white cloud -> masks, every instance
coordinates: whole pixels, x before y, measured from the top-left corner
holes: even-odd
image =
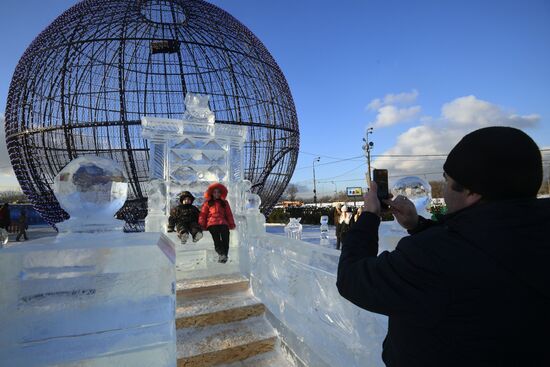
[[[382,154],[387,155],[414,155],[447,154],[452,148],[463,136],[472,131],[487,126],[510,126],[522,129],[536,126],[540,120],[540,116],[535,114],[525,115],[520,115],[507,111],[496,105],[486,101],[478,99],[474,96],[464,96],[444,104],[441,109],[441,115],[437,118],[427,116],[420,118],[420,125],[410,128],[399,136],[395,145]],[[443,164],[446,157],[409,157],[390,158],[378,157],[373,164],[376,168],[387,168],[390,172],[390,176],[407,175],[423,175],[429,173],[434,173],[426,176],[428,179],[441,178]]]
[[[391,105],[399,105],[405,104],[403,105],[411,104],[415,102],[418,96],[418,92],[415,88],[410,92],[406,92],[395,94],[387,94],[382,98],[377,98],[372,100],[367,106],[367,110],[375,111],[379,109],[384,106]]]
[[[376,111],[377,113],[375,120],[369,125],[377,128],[381,128],[391,126],[401,122],[406,122],[411,121],[419,115],[422,107],[418,106],[404,107],[415,102],[418,96],[418,90],[412,90],[414,91],[395,94],[388,94],[381,98],[373,99],[367,106],[367,111]]]
[[[382,106],[379,110],[375,120],[371,125],[376,128],[381,128],[386,127],[402,122],[410,121],[417,117],[421,111],[421,106],[414,106],[406,108],[399,108],[392,105]]]
[[[442,118],[447,121],[457,126],[483,127],[493,125],[513,126],[519,128],[534,127],[540,119],[540,116],[533,114],[523,116],[508,112],[503,110],[498,106],[486,101],[478,99],[471,94],[470,96],[461,97],[443,105],[442,110]]]

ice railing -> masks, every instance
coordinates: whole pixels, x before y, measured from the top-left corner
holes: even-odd
[[[265,304],[271,315],[272,322],[279,331],[283,340],[307,366],[384,366],[381,359],[382,343],[387,330],[387,318],[361,309],[341,297],[336,286],[336,276],[340,251],[285,237],[259,231],[249,235],[247,239],[249,245],[251,286],[255,296]],[[395,236],[388,236],[387,241],[394,243],[401,234]],[[393,244],[381,244],[382,249]],[[246,218],[254,220],[252,216]]]

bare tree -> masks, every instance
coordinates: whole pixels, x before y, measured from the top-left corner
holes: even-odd
[[[0,203],[27,203],[29,202],[27,197],[22,193],[24,192],[13,190],[9,190],[11,191],[6,191],[0,192]]]
[[[429,183],[431,187],[432,191],[432,197],[435,198],[443,198],[443,195],[445,183],[444,181],[430,181]]]
[[[290,183],[287,187],[285,191],[285,197],[291,201],[295,201],[296,200],[296,196],[298,192],[298,186],[294,184]]]

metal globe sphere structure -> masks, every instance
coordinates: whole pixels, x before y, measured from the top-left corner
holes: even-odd
[[[140,117],[145,116],[180,118],[184,111],[184,100],[186,91],[211,95],[210,106],[216,115],[217,123],[249,126],[249,138],[245,147],[245,177],[253,183],[252,190],[261,196],[263,211],[269,210],[284,191],[296,165],[299,143],[299,128],[294,103],[284,75],[261,41],[247,28],[225,11],[202,0],[88,0],[79,3],[62,14],[35,39],[19,61],[10,86],[6,111],[6,138],[11,161],[22,189],[47,221],[54,223],[68,218],[54,197],[51,187],[54,177],[72,159],[85,155],[95,155],[116,160],[122,164],[130,181],[126,213],[134,217],[146,215],[145,183],[148,178],[148,145],[141,135]]]

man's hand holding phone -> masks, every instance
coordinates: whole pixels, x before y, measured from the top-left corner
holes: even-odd
[[[364,210],[380,216],[381,211],[381,207],[380,202],[378,198],[378,188],[376,182],[372,181],[368,192],[364,196]]]
[[[416,209],[413,202],[406,198],[405,196],[399,195],[393,200],[385,200],[385,203],[389,205],[391,212],[402,227],[408,230],[414,229],[418,224],[418,215]]]

